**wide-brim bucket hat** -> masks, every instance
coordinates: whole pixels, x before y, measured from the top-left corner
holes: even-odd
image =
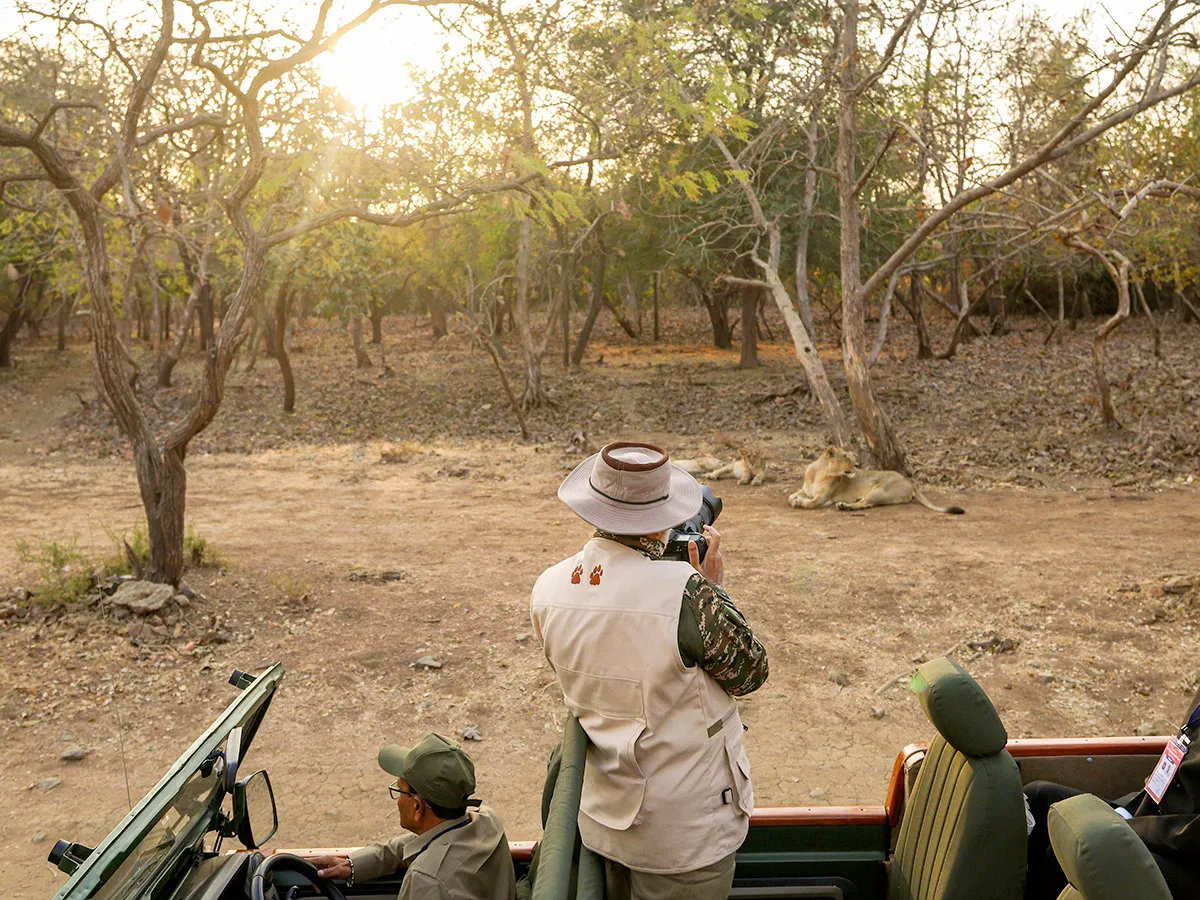
[[[668,455],[663,449],[653,445],[635,442],[615,442],[607,445],[575,467],[558,488],[558,497],[583,520],[600,529],[622,535],[641,535],[657,533],[685,522],[700,510],[702,502],[701,487],[691,475],[670,463]]]

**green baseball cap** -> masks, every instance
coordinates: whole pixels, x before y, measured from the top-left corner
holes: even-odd
[[[438,734],[430,733],[410,749],[399,745],[386,745],[378,753],[378,763],[382,769],[392,775],[404,779],[421,798],[443,807],[454,809],[465,806],[476,785],[473,762],[467,754],[455,743]]]

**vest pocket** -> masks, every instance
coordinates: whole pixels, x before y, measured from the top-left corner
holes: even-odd
[[[753,813],[754,802],[750,762],[743,745],[739,729],[726,728],[724,743],[731,781],[732,802],[743,815],[749,816]]]
[[[588,751],[580,809],[598,823],[613,830],[622,831],[637,823],[643,808],[646,790],[646,780],[636,757],[636,743],[645,730],[641,723],[628,721],[623,724],[597,731],[604,743],[617,749],[615,755],[594,739]]]

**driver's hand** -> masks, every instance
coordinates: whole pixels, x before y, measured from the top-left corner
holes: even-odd
[[[709,581],[716,585],[723,585],[724,569],[723,559],[719,550],[721,536],[717,530],[711,526],[705,525],[703,531],[708,545],[703,564],[699,560],[699,552],[695,542],[689,542],[688,547],[689,560],[692,566]]]
[[[304,858],[317,867],[320,878],[348,879],[352,873],[352,869],[348,857],[327,855],[325,856],[309,856]]]

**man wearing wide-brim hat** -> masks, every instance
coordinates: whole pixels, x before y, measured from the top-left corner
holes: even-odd
[[[515,900],[515,878],[510,849],[501,823],[494,812],[470,797],[476,787],[473,761],[456,743],[431,732],[412,748],[395,745],[383,746],[378,755],[379,766],[396,779],[388,789],[396,801],[404,833],[389,841],[361,848],[345,856],[310,856],[321,877],[346,879],[351,884],[404,872],[398,900]]]
[[[559,488],[558,498],[597,530],[580,552],[545,571],[532,589],[531,618],[569,706],[590,738],[578,823],[583,843],[605,859],[607,900],[725,900],[732,884],[735,852],[744,839],[753,805],[750,766],[742,742],[743,728],[734,698],[755,691],[768,677],[767,653],[721,585],[724,573],[718,532],[706,526],[709,549],[702,563],[694,547],[690,548],[691,563],[662,559],[666,531],[696,515],[702,504],[701,488],[691,476],[671,464],[664,450],[649,444],[622,442],[608,445],[574,469]]]

